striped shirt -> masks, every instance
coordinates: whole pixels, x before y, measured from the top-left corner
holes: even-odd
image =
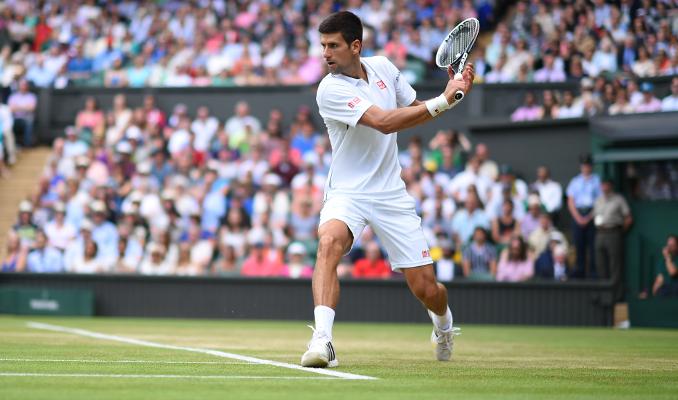
[[[497,253],[495,247],[489,243],[485,243],[482,245],[473,242],[468,245],[465,248],[462,255],[464,260],[470,262],[471,266],[471,275],[486,275],[490,273],[490,262],[497,259]]]

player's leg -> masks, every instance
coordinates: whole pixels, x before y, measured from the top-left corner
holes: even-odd
[[[436,344],[436,358],[440,361],[448,361],[451,357],[453,349],[453,337],[458,334],[459,329],[453,327],[453,317],[448,304],[447,291],[445,287],[440,283],[436,281],[433,266],[429,264],[425,266],[410,268],[403,268],[402,270],[411,291],[422,303],[427,309],[433,323],[434,327],[431,337],[431,341]]]
[[[402,269],[404,276],[411,291],[423,304],[427,309],[436,315],[444,317],[449,309],[448,304],[447,291],[445,287],[436,281],[433,266],[431,264],[423,266]],[[440,329],[445,330],[449,329],[452,322],[450,317],[450,321],[445,321],[446,325],[439,326]]]
[[[317,311],[319,307],[332,309],[332,320],[333,318],[333,311],[336,307],[339,297],[339,282],[337,274],[337,267],[342,257],[351,247],[353,240],[353,236],[347,225],[343,222],[337,219],[333,219],[320,226],[319,231],[319,241],[316,264],[312,279],[312,286],[314,302]],[[319,320],[316,316],[316,330],[324,331],[331,339],[331,322],[328,327],[323,319]]]
[[[457,330],[452,325],[452,315],[447,303],[447,292],[444,286],[436,281],[428,246],[421,227],[421,220],[415,211],[415,202],[408,194],[395,199],[376,203],[370,224],[387,251],[392,268],[403,272],[411,291],[427,308],[434,324],[434,331],[431,338],[436,342],[436,355],[439,360],[447,360],[451,357],[452,347],[452,338]]]
[[[338,302],[339,296],[339,283],[337,273],[337,267],[343,255],[349,251],[355,239],[362,231],[366,222],[365,215],[369,215],[369,207],[366,202],[359,202],[346,197],[335,197],[327,200],[324,205],[320,215],[319,242],[316,265],[313,276],[312,285],[315,308],[314,310],[315,324],[314,334],[306,352],[302,355],[301,365],[308,367],[332,367],[338,365],[332,342],[332,328],[335,314],[334,310]]]
[[[336,219],[332,219],[319,226],[319,242],[316,265],[312,280],[312,285],[315,308],[314,309],[315,327],[313,336],[307,350],[302,356],[301,365],[305,367],[332,367],[338,365],[332,342],[332,330],[336,307],[339,297],[339,283],[337,273],[337,267],[342,257],[350,248],[353,241],[353,235],[345,223]]]

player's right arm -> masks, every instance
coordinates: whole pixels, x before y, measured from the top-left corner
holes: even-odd
[[[368,126],[385,134],[397,132],[426,122],[434,118],[434,117],[425,102],[415,100],[410,106],[389,110],[382,109],[376,105],[371,105],[363,114],[358,123]],[[473,83],[474,75],[473,65],[468,63],[462,75],[463,79],[460,81],[454,79],[454,72],[450,69],[447,71],[450,78],[443,94],[448,104],[453,104],[455,94],[459,89],[466,94],[470,91]]]

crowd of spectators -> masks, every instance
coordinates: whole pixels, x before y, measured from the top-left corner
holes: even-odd
[[[436,1],[377,0],[319,1],[253,0],[241,2],[221,0],[169,1],[106,1],[88,0],[83,2],[10,0],[3,3],[0,12],[0,82],[6,87],[24,77],[37,86],[65,87],[70,84],[121,86],[218,86],[307,84],[316,83],[325,72],[316,28],[324,17],[340,9],[348,9],[361,17],[365,26],[363,56],[385,54],[401,69],[408,80],[415,82],[435,72],[433,57],[438,46],[451,27],[464,18],[479,17],[483,28],[497,27],[488,40],[480,40],[473,54],[478,79],[490,82],[558,82],[622,74],[641,78],[678,74],[678,18],[671,1],[634,0],[608,1],[519,1],[499,24],[494,19],[494,0]]]
[[[588,117],[596,115],[617,115],[639,113],[664,112],[678,111],[678,77],[672,77],[669,94],[663,94],[661,98],[655,95],[656,90],[651,82],[644,82],[639,85],[635,80],[616,79],[610,82],[599,76],[595,81],[588,78],[581,79],[581,90],[578,97],[570,90],[560,92],[549,89],[543,91],[539,99],[533,92],[526,93],[524,101],[511,115],[511,121],[526,121],[548,119],[559,119]]]
[[[556,0],[547,2],[539,1],[518,1],[511,15],[499,24],[484,52],[474,51],[476,65],[480,76],[490,83],[527,82],[577,82],[586,77],[593,79],[600,77],[612,78],[619,76],[641,78],[678,75],[678,15],[674,2],[670,0],[628,0],[614,1],[598,0],[588,1],[582,0],[566,1]]]
[[[273,108],[264,122],[250,114],[247,102],[238,102],[231,117],[220,121],[203,105],[190,114],[186,106],[178,103],[169,114],[158,108],[152,95],[145,96],[142,107],[129,108],[124,94],[117,94],[110,110],[101,110],[94,98],[87,98],[75,121],[53,145],[53,152],[34,195],[20,204],[18,221],[10,234],[3,270],[41,272],[174,274],[185,275],[310,277],[317,247],[317,226],[331,155],[328,140],[313,122],[309,107],[301,106],[289,125],[280,111]],[[494,279],[512,282],[535,278],[558,279],[595,276],[569,262],[572,254],[564,234],[557,227],[565,195],[561,184],[552,180],[546,166],[539,167],[531,184],[519,178],[510,167],[492,161],[488,147],[480,142],[474,146],[462,133],[439,130],[427,144],[415,136],[400,154],[404,180],[419,212],[440,279]],[[393,277],[386,255],[372,231],[368,227],[339,267],[340,276],[384,278]]]
[[[439,1],[372,0],[324,1],[252,0],[244,1],[206,0],[160,2],[131,0],[111,1],[88,0],[84,2],[8,0],[0,5],[0,81],[5,88],[22,77],[39,87],[62,87],[79,84],[114,87],[169,86],[297,85],[317,83],[325,71],[316,27],[323,18],[340,9],[348,9],[361,17],[365,25],[363,55],[385,54],[404,70],[406,77],[412,81],[423,78],[432,63],[434,53],[450,26],[463,18],[478,16],[487,27],[492,19],[492,0]]]

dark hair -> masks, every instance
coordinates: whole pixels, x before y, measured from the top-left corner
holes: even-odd
[[[527,246],[522,236],[518,235],[513,235],[510,240],[509,245],[507,250],[508,252],[508,256],[509,260],[516,261],[525,261],[527,258]],[[519,253],[516,259],[513,257],[511,251],[511,245],[514,240],[517,240],[519,243]]]
[[[354,14],[348,11],[341,11],[332,14],[322,21],[318,29],[319,32],[323,34],[330,34],[339,32],[349,46],[353,41],[358,40],[362,42],[363,32],[363,28],[361,20]]]

